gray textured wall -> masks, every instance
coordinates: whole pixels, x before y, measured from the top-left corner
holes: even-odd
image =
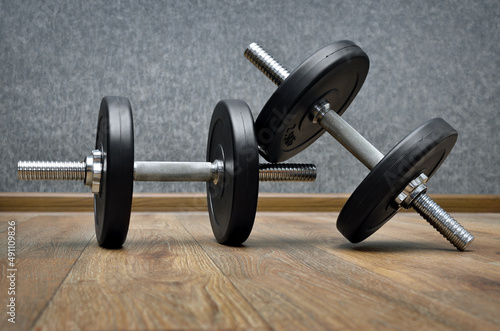
[[[104,95],[121,95],[129,98],[134,108],[137,160],[203,161],[211,111],[219,99],[238,98],[246,101],[256,115],[275,88],[242,55],[246,46],[253,41],[259,42],[287,67],[292,68],[320,47],[337,40],[349,39],[361,46],[370,57],[371,69],[364,86],[344,117],[384,153],[423,121],[438,116],[444,118],[459,131],[459,139],[453,152],[431,182],[431,193],[480,193],[499,194],[500,160],[500,119],[498,112],[500,101],[500,4],[499,0],[463,1],[285,1],[53,1],[0,1],[0,124],[2,149],[0,191],[88,191],[80,183],[18,182],[16,178],[17,159],[81,160],[93,147],[99,102]],[[325,135],[313,145],[290,161],[318,163],[320,180],[313,184],[261,185],[262,190],[278,192],[351,192],[368,172],[329,136]],[[202,183],[136,183],[135,191],[204,191]]]

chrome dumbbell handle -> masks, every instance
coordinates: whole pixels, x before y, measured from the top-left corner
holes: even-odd
[[[425,185],[427,178],[423,173],[417,178],[409,183],[406,189],[397,196],[396,203],[405,208],[413,208],[459,250],[464,250],[473,241],[474,237],[426,194],[427,187]],[[320,101],[311,109],[314,120],[327,131],[352,154],[371,171],[385,156],[379,151],[340,116],[336,112],[331,110],[329,103]],[[244,52],[245,57],[278,86],[289,76],[290,72],[261,47],[256,43],[251,43]],[[420,178],[421,182],[415,185],[411,183]]]
[[[18,161],[18,180],[83,180],[86,186],[90,186],[93,193],[98,193],[103,165],[100,151],[94,149],[92,156],[88,156],[85,162]],[[138,161],[134,162],[134,181],[143,181],[212,182],[216,184],[224,180],[224,163],[220,159],[213,162],[166,162]],[[317,175],[317,167],[313,164],[259,164],[259,181],[265,181],[280,182],[284,181],[291,182],[310,182],[315,180]]]

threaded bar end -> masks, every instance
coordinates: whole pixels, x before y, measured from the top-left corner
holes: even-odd
[[[288,164],[284,163],[278,164],[271,163],[267,164],[259,164],[259,180],[263,182],[311,182],[315,181],[317,174],[317,167],[313,164],[294,164],[292,163]]]
[[[18,161],[18,180],[66,180],[68,181],[73,180],[85,180],[86,164],[85,162],[58,162],[36,161]]]
[[[459,250],[462,251],[473,241],[474,237],[451,216],[429,197],[424,193],[418,196],[410,205],[425,219],[439,232]]]
[[[278,62],[260,46],[256,43],[251,43],[244,52],[244,56],[253,64],[263,73],[274,83],[278,86],[288,77],[290,73]]]

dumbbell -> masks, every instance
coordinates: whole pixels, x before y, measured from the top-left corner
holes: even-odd
[[[94,213],[96,234],[98,242],[102,247],[113,248],[121,247],[125,241],[129,225],[132,203],[133,181],[194,181],[207,182],[207,200],[212,230],[219,243],[229,245],[239,245],[247,239],[252,229],[257,207],[259,181],[314,181],[316,177],[316,166],[312,164],[259,164],[259,157],[255,135],[253,117],[247,104],[240,100],[222,100],[216,106],[211,119],[207,147],[206,162],[162,162],[134,161],[134,140],[132,110],[129,100],[123,97],[105,97],[101,102],[97,126],[97,133],[95,149],[83,162],[58,162],[18,161],[18,179],[23,180],[83,180],[94,194]]]
[[[271,162],[285,161],[307,147],[327,131],[371,171],[349,198],[338,217],[337,228],[352,243],[361,242],[375,232],[402,208],[413,208],[455,246],[458,250],[464,250],[474,237],[446,212],[426,195],[428,179],[434,174],[449,154],[457,139],[457,132],[444,120],[437,118],[424,123],[407,136],[385,156],[340,117],[358,93],[368,73],[369,59],[363,50],[351,41],[339,41],[322,48],[307,59],[291,73],[256,43],[249,45],[243,55],[278,86],[257,117],[255,128],[260,152],[265,159]]]

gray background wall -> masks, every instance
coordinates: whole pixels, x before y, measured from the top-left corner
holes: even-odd
[[[435,117],[443,117],[459,131],[459,139],[453,152],[431,182],[431,193],[476,193],[499,194],[500,160],[500,119],[498,112],[500,101],[500,4],[499,0],[463,1],[282,1],[0,1],[0,69],[1,191],[88,191],[81,183],[17,182],[16,165],[18,159],[81,160],[89,153],[94,143],[98,109],[101,98],[106,95],[128,96],[134,108],[137,160],[204,161],[208,125],[213,107],[222,98],[238,98],[247,101],[256,116],[275,88],[242,55],[246,45],[256,40],[289,68],[293,68],[317,49],[336,40],[349,39],[361,46],[370,57],[371,69],[364,86],[344,117],[384,153],[423,121]],[[320,173],[315,184],[262,184],[262,191],[285,192],[351,192],[367,173],[366,169],[329,136],[324,135],[318,142],[290,161],[317,163]],[[136,191],[183,192],[204,191],[202,183],[140,183],[135,186]]]

